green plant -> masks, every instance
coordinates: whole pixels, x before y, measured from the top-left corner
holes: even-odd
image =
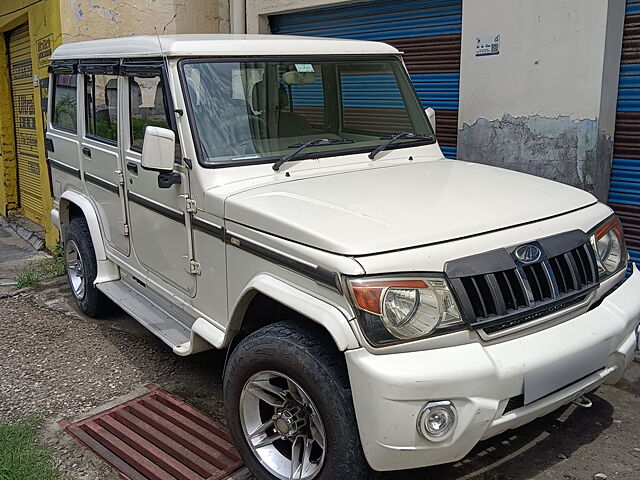
[[[144,138],[144,134],[147,126],[156,126],[164,128],[171,128],[165,120],[156,120],[148,118],[133,117],[131,118],[132,138],[135,139],[140,139]]]
[[[51,453],[38,446],[36,438],[36,432],[40,423],[36,419],[26,421],[15,423],[0,423],[0,480],[54,480],[62,478],[59,472],[55,469]]]
[[[77,113],[76,98],[62,97],[56,100],[54,107],[54,117],[53,122],[58,124],[75,130],[77,127]]]
[[[65,274],[66,270],[64,259],[64,253],[61,247],[58,245],[52,249],[52,257],[36,260],[32,262],[22,269],[18,271],[16,278],[16,289],[20,289],[28,287],[34,287],[38,285],[42,282]]]

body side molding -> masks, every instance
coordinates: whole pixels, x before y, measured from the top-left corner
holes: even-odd
[[[80,169],[68,165],[60,161],[49,158],[47,161],[50,167],[71,175],[79,179],[81,178]]]
[[[335,272],[318,265],[310,263],[275,250],[248,239],[245,237],[226,230],[225,233],[225,242],[230,245],[252,254],[276,263],[284,267],[306,276],[342,294],[342,288],[339,275]]]

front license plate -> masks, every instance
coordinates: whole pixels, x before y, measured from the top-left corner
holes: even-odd
[[[610,341],[609,340],[562,358],[556,362],[541,367],[524,375],[524,404],[526,405],[557,391],[605,367],[609,356]]]

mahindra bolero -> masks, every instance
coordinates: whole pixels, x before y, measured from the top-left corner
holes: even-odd
[[[163,340],[179,356],[214,348],[228,350],[223,382],[227,421],[241,456],[259,479],[366,479],[375,471],[407,469],[460,460],[479,441],[528,422],[573,401],[588,402],[583,395],[606,382],[615,383],[635,356],[640,308],[640,274],[628,262],[621,225],[611,209],[584,191],[545,179],[494,167],[444,158],[437,141],[434,110],[421,107],[398,50],[386,44],[360,41],[278,36],[179,35],[120,38],[61,45],[52,56],[46,142],[54,199],[53,220],[61,232],[70,288],[81,311],[98,316],[108,300],[114,302]]]

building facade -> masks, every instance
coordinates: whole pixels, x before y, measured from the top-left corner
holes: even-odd
[[[504,167],[560,181],[589,191],[612,206],[622,219],[633,260],[640,260],[640,0],[413,0],[378,0],[356,1],[316,0],[232,0],[232,29],[254,33],[311,35],[384,41],[404,52],[406,65],[424,107],[434,107],[437,115],[437,136],[446,156]]]
[[[212,33],[229,31],[229,5],[226,1],[196,0],[183,1],[169,0],[153,2],[138,0],[123,1],[116,0],[2,0],[0,7],[0,215],[21,215],[33,222],[42,230],[46,246],[52,248],[58,241],[58,233],[51,221],[49,213],[52,205],[44,142],[47,88],[49,57],[55,48],[62,43],[135,34]]]

